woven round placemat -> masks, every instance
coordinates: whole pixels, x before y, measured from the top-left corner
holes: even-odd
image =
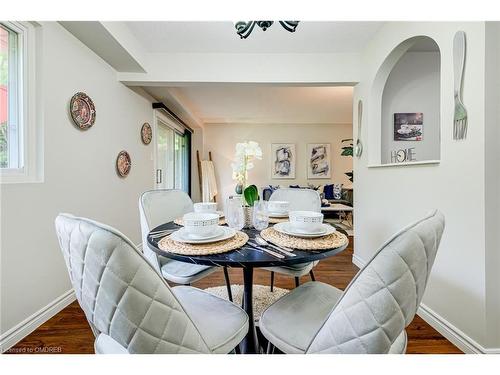
[[[240,231],[237,231],[235,236],[229,239],[221,241],[202,244],[190,244],[174,241],[168,236],[161,239],[158,244],[158,247],[162,250],[177,254],[186,255],[191,255],[195,256],[216,254],[223,253],[242,247],[249,240],[248,235]]]
[[[274,224],[284,222],[289,221],[289,218],[287,217],[282,218],[274,217],[269,217],[269,222],[270,224]]]
[[[347,244],[348,240],[346,236],[338,231],[326,236],[314,238],[304,238],[296,237],[284,234],[277,231],[273,228],[268,228],[260,232],[260,234],[265,240],[275,244],[276,245],[307,251],[320,250],[325,250],[339,247]]]
[[[178,225],[182,226],[184,225],[182,216],[181,218],[174,219],[174,223]],[[219,218],[219,224],[217,225],[225,225],[226,223],[225,219],[226,218],[223,217]]]

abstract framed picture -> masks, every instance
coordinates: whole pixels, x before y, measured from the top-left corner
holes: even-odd
[[[312,144],[307,144],[307,179],[327,179],[331,178],[331,147],[329,143],[316,143]]]
[[[281,143],[272,143],[271,146],[271,179],[295,179],[296,159],[296,153],[295,144]]]
[[[394,141],[421,141],[423,138],[423,113],[394,113]]]

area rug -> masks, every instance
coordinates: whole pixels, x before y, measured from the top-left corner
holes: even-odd
[[[254,317],[255,321],[259,320],[264,310],[281,297],[288,293],[290,290],[274,287],[272,293],[269,286],[259,285],[258,284],[253,286],[253,295]],[[233,302],[241,306],[243,291],[243,286],[236,284],[231,286],[231,289],[233,298]],[[205,291],[224,299],[228,299],[227,290],[226,286],[219,286],[215,287],[206,288]]]

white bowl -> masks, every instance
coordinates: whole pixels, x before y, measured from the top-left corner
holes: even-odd
[[[289,214],[289,220],[292,227],[297,230],[308,233],[318,232],[322,227],[323,218],[323,214],[318,212],[310,211],[291,211]]]
[[[193,213],[188,213],[183,216],[183,220],[184,226],[186,233],[194,235],[201,237],[211,236],[218,227],[219,219],[219,215],[216,213]]]
[[[199,203],[194,203],[194,212],[199,213],[215,213],[217,209],[217,203],[209,202],[197,202]]]
[[[289,210],[289,202],[287,201],[268,201],[268,208],[269,212],[274,213],[287,213]]]

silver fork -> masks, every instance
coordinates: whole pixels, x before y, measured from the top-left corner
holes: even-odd
[[[464,74],[465,61],[466,47],[465,34],[463,31],[459,31],[455,34],[453,50],[454,62],[454,100],[455,104],[454,115],[454,132],[453,136],[455,140],[464,139],[467,134],[467,112],[462,100],[462,86]]]
[[[158,231],[154,232],[151,232],[149,235],[150,238],[160,238],[168,235],[171,234],[177,230],[178,229],[169,229],[167,230]]]
[[[265,247],[270,247],[286,255],[291,257],[295,257],[297,255],[292,252],[294,250],[292,249],[278,246],[270,243],[264,239],[259,235],[255,235],[255,242],[259,245]]]

